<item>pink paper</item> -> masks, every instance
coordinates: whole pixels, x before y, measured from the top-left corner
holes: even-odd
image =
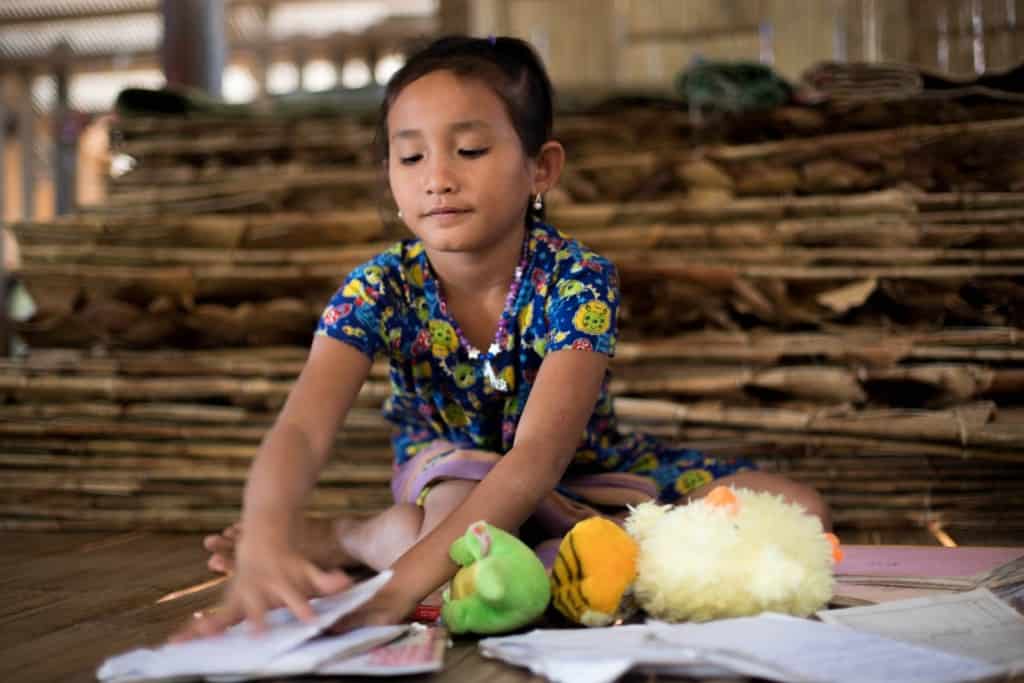
[[[845,545],[841,546],[845,558],[835,568],[836,576],[853,575],[916,577],[948,577],[967,578],[976,576],[1024,555],[1024,547],[958,547],[954,548],[923,546],[867,545]]]

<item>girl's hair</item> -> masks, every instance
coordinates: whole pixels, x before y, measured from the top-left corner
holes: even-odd
[[[464,36],[451,36],[438,39],[413,55],[392,77],[386,86],[375,135],[374,148],[378,162],[386,165],[389,154],[387,118],[391,106],[405,87],[422,77],[436,71],[447,70],[460,77],[475,78],[491,89],[503,103],[520,140],[524,153],[531,158],[536,157],[544,143],[551,139],[553,122],[553,88],[542,62],[531,46],[520,39],[507,37],[475,38]],[[536,213],[532,207],[527,211]]]

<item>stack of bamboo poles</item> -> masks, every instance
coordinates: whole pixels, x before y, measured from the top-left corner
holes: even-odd
[[[683,123],[682,112],[663,112],[658,123],[638,115],[571,117],[559,129],[569,154],[569,163],[555,200],[575,203],[601,201],[640,201],[691,192],[707,198],[861,192],[904,184],[928,192],[1024,191],[1024,163],[1013,152],[1024,143],[1024,103],[1015,118],[947,123],[931,123],[830,133],[825,123],[813,124],[814,110],[804,110],[806,129],[818,132],[810,137],[788,137],[758,144],[709,144]],[[291,211],[383,206],[381,174],[370,156],[373,128],[341,125],[331,120],[300,125],[280,124],[275,132],[248,129],[266,122],[244,122],[196,128],[183,124],[169,125],[159,139],[128,132],[134,124],[160,130],[159,125],[149,120],[133,123],[129,119],[119,151],[135,160],[135,169],[112,181],[109,201],[97,209],[105,214],[118,213]]]
[[[621,335],[612,384],[624,430],[640,429],[724,456],[742,454],[823,490],[841,526],[871,528],[941,525],[1019,530],[1024,526],[1024,448],[1016,425],[1024,379],[1024,240],[1024,169],[1011,153],[1024,139],[1023,111],[975,124],[957,112],[908,108],[883,130],[867,122],[868,101],[842,120],[829,110],[784,109],[759,116],[775,122],[763,136],[737,126],[722,134],[731,139],[792,136],[770,142],[693,146],[695,133],[682,113],[655,107],[569,118],[561,130],[572,158],[562,194],[550,197],[550,221],[617,263],[622,282]],[[110,203],[57,222],[15,224],[25,263],[22,275],[39,306],[39,314],[16,330],[34,349],[28,357],[0,365],[0,465],[3,469],[0,527],[214,529],[235,519],[248,462],[300,368],[317,314],[347,271],[401,235],[386,204],[374,205],[380,177],[368,154],[372,130],[366,123],[329,120],[222,122],[142,119],[121,121],[122,151],[137,158],[138,168],[113,183]],[[385,367],[376,365],[311,507],[316,514],[368,513],[387,504],[390,461],[387,426],[376,410],[388,391]]]
[[[864,408],[854,402],[828,403],[804,391],[786,400],[745,401],[734,394],[756,389],[783,394],[790,388],[818,388],[812,367],[771,365],[814,356],[834,371],[890,363],[895,359],[953,356],[1015,343],[1018,331],[1005,329],[1001,337],[991,331],[898,338],[878,334],[864,343],[837,335],[766,335],[698,333],[660,342],[622,343],[614,363],[614,391],[627,396],[690,395],[695,401],[620,398],[616,403],[623,431],[640,430],[721,456],[748,455],[762,465],[818,487],[832,504],[838,525],[851,528],[897,528],[938,523],[950,528],[996,528],[1011,532],[1024,529],[1024,433],[1021,409],[997,409],[992,401],[965,400],[929,409]],[[129,351],[100,353],[69,349],[42,351],[0,367],[0,393],[9,400],[0,409],[0,466],[9,474],[1,479],[0,526],[13,529],[112,528],[210,529],[230,523],[235,518],[249,461],[303,363],[304,350],[296,346],[225,351]],[[335,445],[335,453],[310,504],[315,514],[366,514],[387,505],[390,468],[387,425],[376,409],[388,391],[387,367],[377,363]],[[894,394],[905,378],[891,378]]]
[[[559,206],[552,210],[551,220],[615,262],[621,273],[624,298],[620,320],[627,338],[652,338],[708,327],[723,329],[806,329],[834,325],[921,329],[939,320],[948,325],[1014,327],[1023,325],[1018,281],[1024,274],[1024,250],[1019,248],[1024,194],[958,195],[913,195],[899,189],[867,194],[737,199],[714,207],[688,197],[660,201]],[[304,343],[322,306],[348,270],[385,248],[388,231],[375,211],[352,211],[348,213],[148,217],[78,217],[55,224],[16,224],[26,265],[22,276],[37,299],[39,314],[19,329],[32,346],[101,344],[109,347],[146,348],[171,345],[183,348]]]
[[[270,349],[225,354],[147,353],[98,359],[72,351],[37,352],[23,363],[6,364],[2,374],[3,394],[14,400],[0,406],[0,464],[6,475],[0,479],[0,528],[30,530],[73,529],[122,529],[213,530],[237,520],[245,477],[252,457],[303,360],[293,349]],[[342,456],[329,463],[310,502],[315,514],[367,514],[387,506],[390,498],[387,487],[391,472],[387,427],[377,411],[366,406],[379,403],[380,379],[369,387],[336,440]]]
[[[712,205],[737,197],[866,192],[902,185],[926,192],[1015,192],[1024,190],[1024,164],[1013,152],[1024,143],[1024,104],[1007,104],[1002,118],[971,121],[972,109],[963,107],[950,112],[932,101],[926,111],[948,113],[935,119],[914,114],[880,129],[877,121],[860,121],[848,110],[841,117],[826,109],[784,108],[743,120],[770,118],[787,136],[758,144],[707,144],[689,124],[684,112],[654,108],[565,117],[557,131],[571,158],[560,187],[550,198],[554,203],[635,202],[689,195],[691,199]],[[112,181],[109,201],[93,210],[104,215],[233,213],[389,209],[383,194],[383,173],[372,161],[373,127],[353,120],[319,119],[300,121],[255,119],[213,122],[192,120],[126,119],[119,126],[119,152],[135,160],[135,168]],[[739,129],[730,133],[731,138],[745,138]]]

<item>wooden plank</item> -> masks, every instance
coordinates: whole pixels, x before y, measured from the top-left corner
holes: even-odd
[[[35,185],[36,176],[35,161],[35,128],[36,124],[31,85],[31,73],[26,70],[21,72],[19,83],[21,90],[21,97],[18,122],[18,127],[21,161],[21,219],[31,221],[35,213],[36,190]]]
[[[0,576],[0,591],[21,588],[63,590],[70,586],[86,591],[103,590],[115,584],[123,588],[130,586],[149,587],[166,592],[181,588],[183,584],[200,582],[211,578],[205,567],[205,553],[195,535],[167,534],[147,534],[136,536],[127,542],[114,545],[80,546],[70,552],[37,557],[27,554],[18,566],[18,571]]]
[[[0,680],[16,680],[26,683],[55,681],[94,682],[96,669],[102,661],[108,657],[136,647],[153,646],[160,643],[195,611],[209,606],[215,599],[213,590],[160,604],[148,604],[95,617],[51,632],[36,638],[26,639],[4,648],[5,656],[0,665]]]
[[[101,541],[108,542],[113,539],[136,534],[114,534],[107,532],[64,534],[45,534],[14,532],[0,533],[0,573],[6,574],[9,569],[22,570],[21,566],[27,557],[35,558],[63,554],[77,548]]]
[[[34,640],[57,630],[67,628],[96,619],[102,619],[113,613],[145,607],[154,603],[166,593],[155,587],[116,585],[108,588],[86,591],[53,589],[28,591],[22,588],[12,591],[16,601],[0,611],[0,647],[4,647],[5,642],[9,644]]]
[[[209,580],[199,536],[143,534],[50,534],[0,533],[0,544],[5,559],[18,569],[7,573],[0,583],[0,605],[0,648],[6,655],[0,666],[0,680],[37,681],[93,681],[95,668],[105,657],[136,646],[158,643],[193,611],[209,605],[220,596],[219,587],[160,604],[155,601],[170,592]]]
[[[160,644],[195,611],[215,605],[222,595],[223,584],[160,603],[155,601],[163,592],[198,585],[197,577],[207,578],[198,535],[121,534],[104,537],[93,534],[65,534],[41,535],[0,533],[0,546],[6,559],[12,559],[22,578],[12,583],[0,582],[0,649],[6,654],[0,661],[0,680],[16,680],[22,683],[61,681],[93,682],[96,668],[106,658],[133,648]],[[459,637],[446,654],[446,670],[436,675],[416,678],[441,683],[519,683],[542,680],[525,671],[479,656],[476,637]],[[845,531],[840,534],[845,543],[910,543],[937,545],[936,537],[923,530]],[[994,544],[1009,544],[1013,538],[1004,531]],[[60,548],[73,548],[74,552],[60,553]],[[55,578],[62,580],[58,587],[50,583]],[[376,679],[344,678],[366,682]],[[993,545],[992,535],[984,539]]]

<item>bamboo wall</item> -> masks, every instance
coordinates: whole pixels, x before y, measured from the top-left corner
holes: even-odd
[[[928,70],[964,77],[973,77],[980,73],[1001,71],[1016,66],[1024,57],[1024,3],[1020,0],[886,0],[846,0],[836,6],[842,28],[839,38],[843,43],[839,56],[851,60],[901,62],[912,63]]]
[[[910,100],[788,108],[696,125],[685,110],[655,106],[566,114],[557,126],[571,158],[560,189],[549,196],[552,221],[616,261],[622,277],[621,343],[612,371],[623,428],[648,431],[713,453],[751,455],[765,467],[818,486],[833,506],[840,530],[940,526],[1019,533],[1024,526],[1024,460],[1021,395],[1024,384],[1024,170],[1014,152],[1024,143],[1024,106],[1000,101]],[[0,526],[19,529],[114,528],[212,529],[236,518],[247,464],[301,366],[316,316],[346,271],[401,234],[375,195],[380,180],[368,157],[370,125],[357,119],[140,119],[123,119],[116,134],[118,150],[139,160],[135,170],[112,181],[107,203],[58,222],[16,223],[26,265],[22,276],[40,305],[38,315],[17,330],[34,352],[0,367]],[[316,514],[372,512],[387,504],[390,463],[386,426],[376,410],[388,390],[385,368],[376,365],[310,508]]]
[[[592,0],[561,0],[552,3],[533,0],[482,0],[470,5],[470,26],[475,35],[510,34],[531,40],[542,53],[556,83],[562,88],[612,90],[618,88],[669,89],[676,75],[694,59],[769,61],[779,73],[794,81],[809,67],[822,60],[910,63],[929,70],[963,77],[1010,68],[1024,59],[1024,0],[815,0],[795,3],[791,0]]]
[[[655,0],[628,0],[622,3],[611,0],[565,0],[558,2],[484,0],[471,6],[471,28],[476,35],[499,34],[515,35],[531,41],[542,54],[554,80],[561,88],[608,90],[619,88],[669,88],[676,74],[698,55],[709,59],[756,60],[761,56],[767,36],[759,36],[759,27],[774,13],[786,13],[786,19],[816,15],[813,8],[808,16],[777,0],[741,0],[730,2]],[[804,66],[829,55],[806,52],[798,58]],[[780,21],[780,44],[787,43],[788,29],[794,22]],[[797,72],[795,64],[778,63],[784,73]],[[820,50],[822,45],[807,46],[806,39],[803,44],[811,49]],[[822,26],[815,26],[815,36],[822,33]],[[794,55],[788,49],[779,54]]]

